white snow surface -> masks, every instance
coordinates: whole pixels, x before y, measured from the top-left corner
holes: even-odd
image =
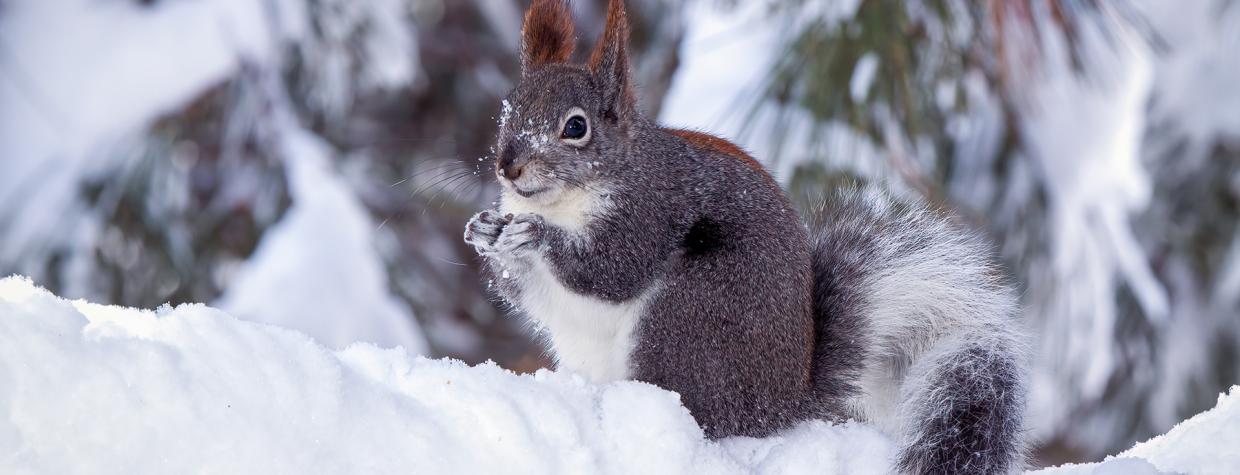
[[[1233,386],[1227,395],[1220,395],[1215,407],[1177,425],[1167,433],[1137,445],[1118,456],[1144,458],[1163,471],[1186,473],[1234,473],[1240,465],[1240,386]]]
[[[1232,386],[1228,394],[1219,396],[1216,407],[1182,422],[1165,434],[1141,443],[1128,450],[1101,463],[1070,465],[1043,470],[1036,473],[1050,475],[1073,475],[1096,474],[1134,475],[1164,473],[1209,474],[1234,474],[1236,467],[1240,467],[1240,444],[1240,386]]]
[[[0,473],[353,473],[886,473],[893,451],[886,437],[861,424],[807,423],[772,438],[708,441],[675,394],[636,381],[594,385],[577,375],[547,371],[520,376],[490,364],[471,367],[455,360],[429,360],[405,351],[358,343],[340,351],[330,351],[302,333],[238,319],[202,304],[141,310],[60,299],[23,278],[0,279]]]
[[[188,471],[224,473],[396,473],[887,473],[895,449],[878,431],[858,423],[807,422],[773,437],[707,440],[675,393],[630,380],[597,386],[574,374],[543,370],[531,375],[517,375],[490,363],[472,367],[453,360],[435,360],[361,343],[334,352],[297,331],[236,319],[216,309],[196,304],[141,310],[60,299],[21,276],[0,280],[0,473],[178,473]],[[1154,470],[1215,474],[1240,464],[1240,388],[1234,388],[1217,407],[1107,462],[1050,469],[1043,473],[1158,473]]]

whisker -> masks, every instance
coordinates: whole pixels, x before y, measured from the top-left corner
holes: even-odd
[[[446,197],[450,196],[460,201],[461,196],[460,191],[474,182],[475,180],[467,179],[465,180],[456,182],[445,187],[444,193],[445,199],[440,202],[440,209],[446,202]]]
[[[393,137],[367,141],[371,145],[383,145],[409,143],[433,143],[453,145],[459,143],[457,139],[437,137]]]
[[[431,254],[431,258],[450,264],[464,267],[468,265],[466,264],[457,262]]]
[[[445,175],[447,173],[451,173],[453,170],[451,164],[438,166],[425,170],[421,170],[414,173],[408,177],[402,179],[389,186],[391,187],[395,187],[414,179],[417,178],[427,177],[429,174],[428,180],[434,180]],[[418,188],[415,184],[414,188],[415,192]]]
[[[461,173],[463,174],[458,174],[451,177],[439,187],[439,189],[428,199],[427,203],[433,206],[435,198],[439,196],[449,187],[460,180],[460,179],[472,176],[470,173]],[[441,202],[440,207],[445,203]]]
[[[430,189],[438,186],[463,175],[472,175],[468,170],[460,169],[448,169],[442,171],[431,177],[429,182],[418,188],[415,188],[411,195],[416,196]]]

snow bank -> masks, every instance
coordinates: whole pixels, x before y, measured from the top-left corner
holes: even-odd
[[[1139,444],[1123,453],[1119,457],[1138,457],[1148,460],[1162,471],[1188,473],[1234,473],[1240,466],[1240,386],[1233,386],[1228,395],[1219,395],[1216,407],[1181,423],[1165,434]]]
[[[1170,432],[1148,440],[1098,464],[1065,465],[1037,472],[1043,475],[1102,475],[1106,474],[1127,475],[1158,474],[1234,474],[1240,463],[1240,386],[1233,386],[1228,394],[1220,394],[1218,404],[1209,411],[1201,413],[1177,425]]]
[[[148,311],[63,300],[19,277],[0,280],[0,473],[176,473],[188,471],[236,473],[404,472],[447,473],[887,473],[894,450],[888,438],[861,424],[806,423],[769,439],[735,438],[709,442],[674,394],[637,381],[594,385],[575,375],[546,371],[520,376],[491,364],[472,367],[450,360],[434,360],[360,343],[334,353],[301,333],[237,319],[204,305],[185,305]],[[1240,386],[1210,411],[1183,423],[1174,430],[1103,463],[1050,468],[1047,474],[1188,472],[1218,473],[1240,464]]]
[[[1036,473],[1047,475],[1122,474],[1131,475],[1166,473],[1207,474],[1231,474],[1240,466],[1240,390],[1240,386],[1233,386],[1228,395],[1220,395],[1216,407],[1179,424],[1166,434],[1153,438],[1101,463],[1070,465],[1043,470]]]
[[[546,371],[520,376],[490,364],[471,367],[452,360],[431,360],[361,343],[334,353],[299,332],[240,320],[200,304],[146,311],[62,300],[20,278],[0,279],[0,472],[56,473],[175,473],[188,471],[235,473],[403,472],[440,473],[821,473],[825,466],[842,473],[884,473],[893,452],[888,441],[875,430],[856,424],[807,423],[779,437],[708,442],[674,394],[636,381],[595,386],[574,375]]]

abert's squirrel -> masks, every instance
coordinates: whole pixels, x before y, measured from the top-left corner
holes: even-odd
[[[604,33],[585,65],[569,64],[576,43],[570,9],[563,0],[534,0],[522,25],[521,80],[502,105],[494,169],[503,188],[499,210],[481,211],[466,225],[465,238],[482,257],[494,289],[546,336],[557,365],[600,381],[635,379],[675,391],[709,436],[763,436],[809,418],[868,420],[899,442],[898,469],[913,473],[1002,473],[1023,466],[1021,435],[1025,375],[1016,323],[1017,303],[980,238],[921,202],[896,199],[871,186],[842,191],[815,210],[811,226],[805,225],[779,186],[758,162],[730,142],[701,132],[663,128],[636,110],[627,52],[628,28],[623,0],[610,0]]]

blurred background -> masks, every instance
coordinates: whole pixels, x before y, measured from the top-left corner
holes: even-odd
[[[714,131],[755,152],[802,206],[845,182],[871,181],[948,206],[997,243],[997,252],[1022,293],[1035,368],[1029,433],[1038,443],[1036,464],[1098,460],[1212,405],[1219,391],[1240,380],[1240,2],[1228,0],[951,0],[695,1],[630,0],[635,68],[643,109],[670,125]],[[548,365],[539,342],[484,289],[472,252],[460,240],[465,220],[497,199],[490,159],[500,101],[518,78],[518,38],[525,0],[0,0],[0,275],[20,273],[65,296],[138,307],[203,301],[245,318],[298,329],[337,349],[358,340],[527,371]],[[601,30],[605,0],[575,1],[582,56]]]

